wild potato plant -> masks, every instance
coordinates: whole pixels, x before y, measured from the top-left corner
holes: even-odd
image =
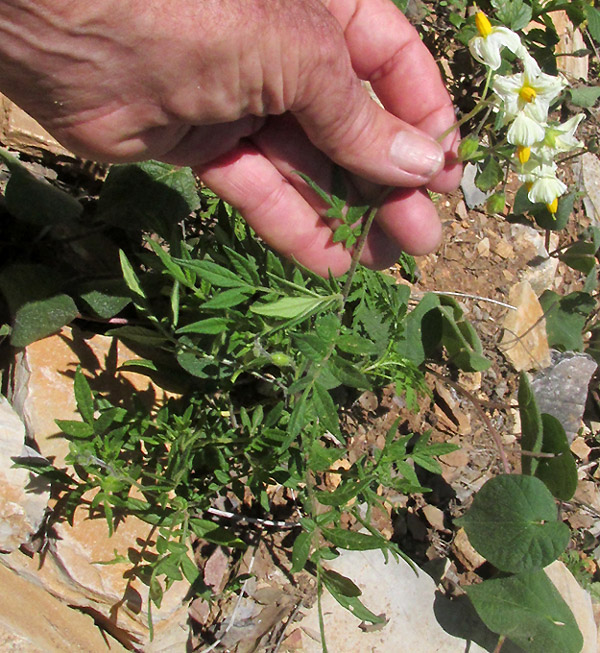
[[[334,239],[354,248],[354,265],[343,279],[324,279],[283,260],[258,241],[230,207],[203,188],[199,197],[191,171],[155,162],[113,167],[102,189],[91,226],[105,230],[119,266],[86,276],[80,263],[83,207],[70,197],[38,181],[11,157],[2,155],[12,174],[5,194],[16,232],[48,250],[34,250],[30,261],[10,258],[0,273],[0,286],[9,310],[11,344],[23,346],[78,318],[101,322],[138,352],[141,358],[126,365],[174,388],[177,395],[151,411],[139,402],[118,406],[92,390],[83,372],[77,371],[74,388],[81,421],[60,421],[59,426],[70,442],[69,469],[36,464],[35,469],[52,477],[58,501],[56,513],[71,517],[78,506],[106,519],[109,534],[128,513],[148,522],[150,546],[128,554],[133,574],[149,586],[151,601],[158,606],[170,583],[185,577],[197,593],[210,597],[190,553],[191,537],[234,549],[247,547],[246,532],[256,526],[294,529],[290,572],[305,570],[358,618],[375,623],[382,620],[360,601],[360,591],[353,581],[329,570],[326,563],[342,550],[378,549],[402,557],[398,545],[382,536],[371,522],[372,511],[385,500],[386,492],[425,493],[420,472],[440,473],[436,457],[455,449],[454,445],[429,442],[428,434],[400,433],[395,422],[380,446],[370,446],[352,463],[347,455],[351,433],[342,417],[361,392],[391,385],[410,407],[423,391],[423,364],[443,354],[446,364],[474,372],[489,367],[476,332],[453,299],[429,293],[411,311],[408,287],[387,274],[368,271],[355,264],[376,207],[347,206],[342,175],[328,194],[306,179],[330,206],[328,216],[338,221]],[[523,475],[502,474],[486,483],[461,521],[472,542],[500,573],[467,591],[487,627],[532,652],[560,643],[560,651],[577,652],[582,641],[574,619],[541,570],[566,547],[570,531],[558,518],[555,500],[570,498],[576,484],[576,468],[560,423],[539,411],[525,375],[519,393],[523,437]],[[558,125],[551,121],[551,90],[565,94],[563,81],[551,81],[514,32],[536,17],[549,29],[542,5],[517,1],[485,3],[490,17],[467,18],[465,2],[448,2],[462,10],[453,14],[458,35],[489,68],[476,112],[484,117],[460,150],[480,167],[478,185],[488,191],[505,181],[508,169],[523,177],[526,209],[545,228],[560,229],[568,198],[547,157],[548,148],[580,146],[574,131],[582,118]],[[583,349],[582,328],[589,326],[587,314],[573,313],[564,299],[551,296],[546,305],[549,323],[568,318],[580,337],[573,343]],[[577,269],[586,268],[590,302],[600,235],[592,231],[590,247],[561,254]],[[55,268],[58,225],[77,234],[79,248]],[[284,488],[285,502],[272,507],[271,487]],[[225,503],[232,519],[218,519],[214,507]],[[585,16],[587,3],[569,3]],[[597,15],[591,6],[588,18],[590,29]],[[550,344],[566,347],[563,334]],[[542,114],[531,107],[543,98]],[[550,166],[553,175],[542,174],[541,165]],[[127,560],[118,550],[114,560]]]

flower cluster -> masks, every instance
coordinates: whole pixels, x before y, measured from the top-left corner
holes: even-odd
[[[548,114],[551,103],[561,92],[567,83],[561,78],[543,73],[535,59],[528,53],[517,34],[506,27],[492,26],[484,12],[477,12],[475,20],[479,35],[470,40],[469,47],[472,56],[490,69],[490,74],[500,68],[502,62],[501,53],[505,47],[521,61],[523,71],[505,76],[495,75],[492,84],[498,109],[502,111],[504,125],[508,125],[507,141],[516,147],[518,178],[527,185],[529,200],[534,203],[543,202],[552,214],[557,211],[559,197],[566,192],[567,187],[557,176],[556,155],[584,145],[575,136],[575,132],[585,114],[580,114],[561,124],[548,123]]]

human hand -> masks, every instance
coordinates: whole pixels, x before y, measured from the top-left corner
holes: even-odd
[[[205,0],[147,0],[56,3],[49,0],[5,0],[0,7],[0,88],[37,119],[63,143],[85,157],[99,160],[126,161],[154,158],[195,168],[203,181],[240,210],[253,229],[275,248],[322,274],[344,272],[351,256],[340,244],[333,244],[331,228],[322,218],[326,208],[293,170],[301,170],[326,189],[331,183],[332,160],[346,169],[358,197],[378,197],[382,185],[397,187],[380,208],[362,256],[363,263],[377,268],[391,264],[402,250],[423,254],[436,246],[440,237],[439,219],[422,185],[441,192],[453,189],[459,182],[460,166],[452,161],[458,138],[456,131],[442,144],[450,162],[442,171],[444,154],[433,139],[453,124],[454,112],[434,61],[411,26],[389,0]],[[369,80],[386,109],[373,102],[358,78]]]

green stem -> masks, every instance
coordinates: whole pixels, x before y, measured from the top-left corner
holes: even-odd
[[[485,108],[493,106],[493,100],[487,100],[485,99],[487,95],[493,73],[491,69],[488,72],[482,95],[476,106],[468,113],[463,116],[437,138],[437,142],[440,143],[451,133],[470,120],[481,111]]]
[[[321,637],[322,653],[328,653],[325,636],[325,632],[323,615],[322,606],[322,600],[323,586],[321,576],[321,565],[320,560],[317,564],[317,596],[318,616],[320,635]]]

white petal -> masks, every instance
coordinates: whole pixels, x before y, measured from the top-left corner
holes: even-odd
[[[482,37],[474,37],[469,43],[469,49],[474,59],[494,70],[498,69],[501,65],[500,46],[493,42],[489,42],[489,37],[486,39]]]
[[[505,27],[499,26],[492,29],[492,33],[488,37],[488,41],[491,37],[500,42],[502,46],[507,47],[512,52],[516,54],[520,52],[522,46],[520,38],[516,33]]]
[[[567,190],[567,186],[555,176],[545,176],[536,180],[529,191],[528,196],[529,200],[534,203],[538,203],[550,204],[558,197],[564,194]]]
[[[545,128],[535,120],[529,117],[525,113],[521,112],[515,118],[508,131],[507,138],[511,144],[529,147],[544,138],[545,132]]]

